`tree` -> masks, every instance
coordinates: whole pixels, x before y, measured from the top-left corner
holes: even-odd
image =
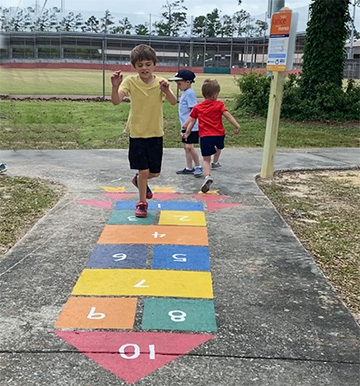
[[[96,33],[100,32],[100,22],[95,16],[91,16],[85,23],[83,27],[82,25],[82,31],[85,32],[92,32]]]
[[[139,24],[135,26],[135,31],[136,35],[149,35],[150,33],[149,29],[148,28],[145,24]]]
[[[258,19],[255,23],[256,29],[256,33],[255,31],[256,36],[262,37],[260,36],[265,36],[267,28],[268,28],[268,23],[264,21]]]
[[[221,37],[228,36],[233,36],[235,29],[235,28],[232,17],[228,15],[223,15],[223,16],[221,19]]]
[[[166,4],[161,7],[166,9],[166,11],[162,13],[162,20],[155,23],[156,32],[160,36],[179,36],[180,31],[187,26],[187,15],[185,11],[187,11],[187,7],[183,6],[184,0],[176,0],[172,3],[166,0]]]
[[[83,23],[81,14],[80,13],[75,15],[73,12],[69,12],[60,22],[58,28],[57,26],[57,30],[64,31],[71,31],[71,32],[75,31],[82,26]]]
[[[128,18],[127,17],[123,18],[125,19],[119,20],[119,26],[116,26],[112,28],[110,32],[113,33],[117,33],[130,35],[133,27]]]
[[[101,23],[100,28],[101,32],[107,33],[110,25],[114,24],[113,19],[109,10],[106,10],[103,18],[100,19]]]
[[[221,33],[222,27],[220,19],[220,15],[219,11],[216,7],[212,12],[207,14],[206,17],[206,36],[209,37],[216,37],[220,35]]]
[[[206,36],[205,29],[206,31],[206,20],[207,20],[205,16],[197,16],[199,17],[195,17],[193,21],[193,25],[192,32],[195,36],[204,37]]]
[[[316,93],[316,87],[325,83],[332,84],[340,88],[342,87],[342,83],[344,66],[346,55],[345,46],[345,42],[349,34],[349,30],[347,26],[349,19],[349,8],[350,0],[313,0],[310,6],[310,19],[308,23],[307,30],[306,41],[304,49],[302,79],[302,90],[305,96],[309,98],[315,97]]]

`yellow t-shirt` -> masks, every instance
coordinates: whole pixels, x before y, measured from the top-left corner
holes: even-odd
[[[125,94],[131,98],[131,106],[128,119],[126,126],[126,131],[130,133],[130,138],[141,138],[160,137],[164,135],[163,124],[163,102],[165,95],[160,89],[159,82],[165,78],[156,76],[151,84],[147,84],[141,80],[140,75],[132,75],[125,78],[119,87]]]

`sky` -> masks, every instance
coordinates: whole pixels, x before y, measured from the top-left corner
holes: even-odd
[[[36,1],[38,2],[40,9],[43,7],[48,8],[64,6],[65,12],[75,11],[82,14],[83,18],[93,15],[102,17],[106,9],[109,10],[112,16],[116,19],[122,19],[127,16],[133,25],[146,22],[153,20],[165,10],[161,7],[166,4],[166,0],[148,0],[144,1],[114,0],[0,0],[0,6],[5,7],[13,7],[26,8],[30,6],[34,7]],[[267,9],[268,0],[243,0],[240,7],[237,0],[185,0],[184,5],[188,8],[187,12],[188,16],[195,16],[204,15],[216,8],[220,9],[222,15],[226,14],[231,15],[240,9],[244,9],[257,19],[264,20]],[[312,0],[285,0],[285,5],[299,14],[299,18],[298,31],[305,31],[308,18],[308,6]],[[357,8],[356,21],[357,28],[359,31],[360,19],[360,8]],[[175,0],[169,0],[170,3]]]

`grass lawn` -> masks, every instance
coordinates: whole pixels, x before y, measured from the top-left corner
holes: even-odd
[[[127,102],[114,107],[110,102],[77,102],[55,101],[25,101],[1,100],[0,105],[0,126],[1,134],[0,149],[81,149],[104,148],[127,148],[128,136],[123,130],[126,122],[130,106]],[[359,131],[357,123],[330,125],[319,123],[298,123],[281,121],[278,136],[278,147],[291,148],[314,147],[350,147],[357,146],[359,142]],[[240,123],[243,129],[240,136],[234,135],[232,126],[224,119],[224,123],[227,130],[226,147],[263,147],[266,123],[266,118],[249,117],[234,109],[234,101],[226,101],[226,105]],[[165,102],[164,107],[165,134],[164,141],[164,147],[182,147],[179,134],[180,128],[178,117],[177,107]]]
[[[103,79],[105,84],[105,95],[111,95],[111,83],[110,78],[113,71],[105,71],[105,77],[103,78],[103,72],[99,70],[52,69],[6,69],[0,68],[0,94],[5,94],[14,95],[18,94],[23,95],[84,95],[103,96]],[[233,98],[235,94],[239,92],[239,88],[235,82],[235,76],[231,75],[213,74],[202,74],[196,74],[196,79],[193,87],[197,96],[202,98],[201,91],[201,86],[205,78],[216,78],[219,82],[222,90],[221,95],[222,98]],[[175,75],[174,73],[155,72],[157,75],[169,78]],[[170,82],[171,88],[176,95],[177,86],[175,82]],[[124,72],[124,76],[136,73]]]

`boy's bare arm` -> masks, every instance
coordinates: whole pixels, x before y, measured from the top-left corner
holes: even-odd
[[[223,115],[235,128],[234,132],[235,134],[239,134],[240,132],[240,126],[239,124],[232,115],[228,111],[224,111],[223,114]]]
[[[161,91],[164,92],[165,96],[166,99],[173,105],[175,105],[177,103],[177,99],[176,97],[171,90],[169,86],[169,83],[165,80],[163,80],[159,82],[159,83]]]
[[[185,122],[182,128],[186,130],[186,132],[182,134],[183,138],[187,138],[190,134],[193,127],[195,125],[196,119],[189,116]]]
[[[112,89],[111,98],[111,102],[115,105],[117,105],[121,103],[125,96],[125,94],[121,89],[119,92],[119,88],[121,84],[123,79],[123,75],[122,75],[120,70],[114,72],[111,77]]]

